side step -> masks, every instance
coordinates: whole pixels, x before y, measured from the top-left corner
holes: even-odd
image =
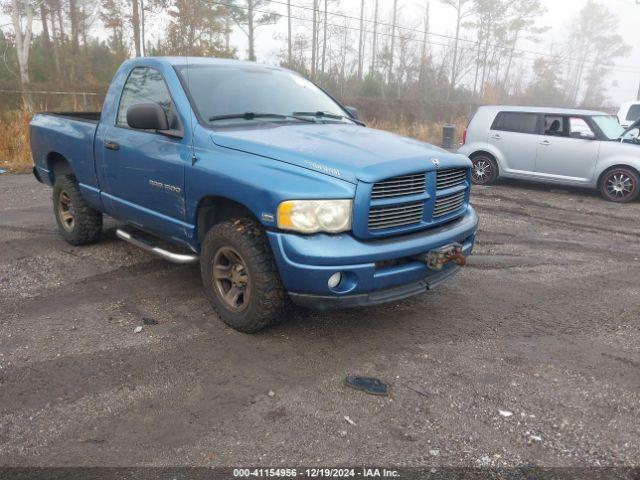
[[[117,237],[130,243],[142,249],[157,255],[164,259],[173,263],[182,264],[187,264],[199,262],[199,256],[194,254],[190,254],[174,253],[154,245],[149,241],[128,231],[121,229],[116,229],[116,235]]]

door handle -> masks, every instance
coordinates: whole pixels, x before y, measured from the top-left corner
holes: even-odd
[[[495,134],[491,136],[493,137],[492,138],[496,139],[500,139],[503,137],[499,134]]]
[[[545,141],[540,142],[540,145],[547,146],[551,145],[551,142],[547,140],[543,140]]]
[[[108,149],[116,151],[119,150],[119,145],[117,142],[111,141],[105,141],[104,143],[104,147]]]

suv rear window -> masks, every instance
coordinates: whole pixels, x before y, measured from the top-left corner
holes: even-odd
[[[640,104],[635,104],[630,107],[626,119],[628,121],[634,122],[639,119],[640,119]]]
[[[534,113],[506,112],[500,112],[496,118],[492,126],[492,130],[496,130],[503,131],[520,133],[535,134],[538,132],[538,115]]]

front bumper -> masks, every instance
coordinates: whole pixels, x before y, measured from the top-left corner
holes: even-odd
[[[414,258],[431,250],[454,243],[461,243],[464,256],[471,255],[478,225],[478,216],[471,206],[461,218],[439,227],[403,236],[370,241],[361,241],[348,234],[338,235],[317,234],[308,236],[272,231],[267,233],[283,283],[293,301],[300,304],[316,308],[364,306],[393,301],[419,294],[432,288],[455,275],[460,269],[451,263],[441,271],[431,270],[421,261]],[[337,272],[342,273],[342,281],[335,289],[328,286],[329,277]]]

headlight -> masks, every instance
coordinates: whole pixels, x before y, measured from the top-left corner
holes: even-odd
[[[351,229],[352,208],[352,200],[289,200],[281,203],[278,208],[277,220],[279,229],[293,230],[304,233],[312,233],[321,232],[335,233],[347,231]]]

